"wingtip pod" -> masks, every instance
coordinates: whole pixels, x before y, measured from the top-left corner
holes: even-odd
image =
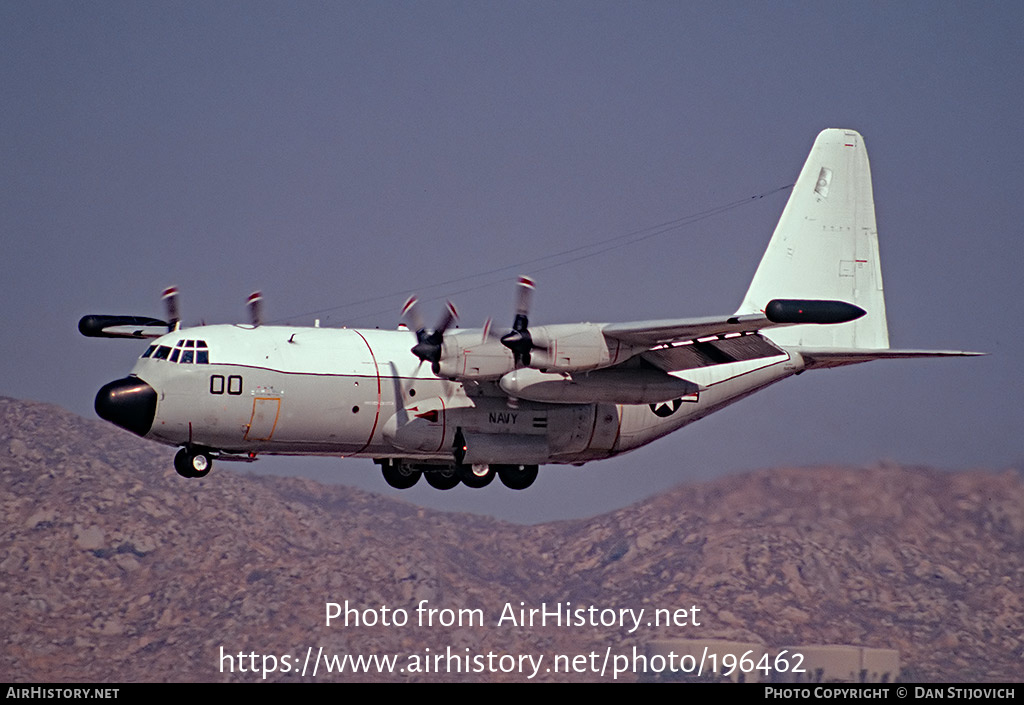
[[[863,308],[842,301],[820,300],[794,300],[772,299],[765,308],[765,315],[768,320],[774,323],[806,324],[834,324],[850,322],[859,319],[867,313]]]
[[[178,329],[179,325],[178,307],[177,303],[178,291],[176,287],[169,287],[161,293],[167,315],[167,321],[144,316],[120,315],[102,315],[92,314],[81,317],[78,325],[79,331],[85,337],[122,338],[140,339],[155,338]]]
[[[89,314],[81,318],[78,325],[79,331],[83,336],[101,338],[120,338],[141,339],[158,337],[167,332],[168,322],[153,318],[138,316],[105,315]]]

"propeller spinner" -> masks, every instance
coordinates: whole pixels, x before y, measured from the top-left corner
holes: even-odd
[[[431,331],[427,331],[419,311],[417,298],[412,295],[403,306],[402,317],[411,323],[416,333],[417,343],[410,351],[423,362],[430,362],[433,373],[438,376],[440,369],[440,361],[442,354],[444,333],[458,317],[456,309],[450,301],[446,302],[446,308],[437,326]]]

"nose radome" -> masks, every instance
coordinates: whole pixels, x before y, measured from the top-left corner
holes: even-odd
[[[95,401],[95,409],[99,417],[141,436],[145,436],[151,428],[155,418],[157,393],[151,386],[137,377],[131,376],[105,384],[98,392]]]

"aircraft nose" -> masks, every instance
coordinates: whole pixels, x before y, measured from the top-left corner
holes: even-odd
[[[99,417],[141,436],[145,436],[152,426],[155,417],[157,393],[151,386],[137,377],[129,376],[106,384],[98,391],[95,401],[95,410]]]

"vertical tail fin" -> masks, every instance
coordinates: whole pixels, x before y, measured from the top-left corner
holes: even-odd
[[[769,337],[778,344],[812,347],[882,349],[889,347],[869,161],[862,136],[851,129],[826,129],[818,135],[739,310],[741,314],[763,311],[771,299],[800,299],[839,300],[854,304],[868,312],[856,321],[833,325],[800,325],[771,331]]]

